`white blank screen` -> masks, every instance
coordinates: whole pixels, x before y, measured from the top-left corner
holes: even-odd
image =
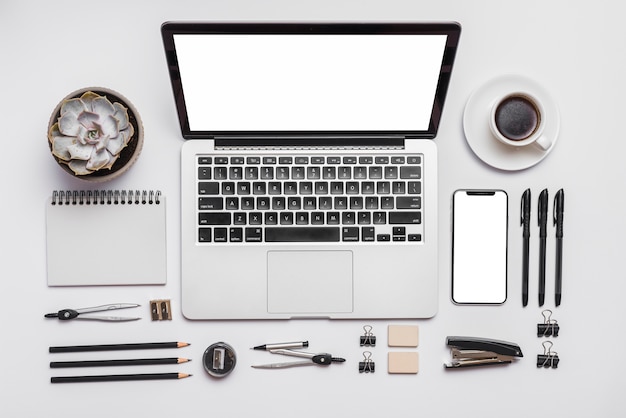
[[[401,131],[428,130],[446,41],[446,35],[306,35],[176,34],[174,40],[191,131],[297,131],[301,130],[326,131],[396,130]]]

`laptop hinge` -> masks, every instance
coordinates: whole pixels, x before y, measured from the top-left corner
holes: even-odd
[[[356,148],[404,148],[405,141],[406,137],[404,135],[384,136],[339,136],[325,135],[315,136],[309,135],[305,136],[214,136],[216,148],[304,148]]]

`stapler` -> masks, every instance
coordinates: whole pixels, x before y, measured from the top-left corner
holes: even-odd
[[[447,369],[504,364],[508,364],[512,362],[515,357],[523,357],[522,351],[517,344],[504,341],[480,338],[470,337],[449,336],[446,340],[447,345],[451,347],[452,361],[444,365]]]

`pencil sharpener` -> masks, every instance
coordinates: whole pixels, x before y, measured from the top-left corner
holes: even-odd
[[[230,345],[223,342],[218,342],[209,346],[205,351],[203,355],[203,362],[204,368],[208,374],[214,377],[219,378],[223,377],[232,372],[236,364],[236,355],[234,350]]]

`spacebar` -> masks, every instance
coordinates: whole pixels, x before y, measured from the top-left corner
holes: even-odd
[[[323,227],[265,227],[265,242],[338,242],[340,239],[340,227]]]

